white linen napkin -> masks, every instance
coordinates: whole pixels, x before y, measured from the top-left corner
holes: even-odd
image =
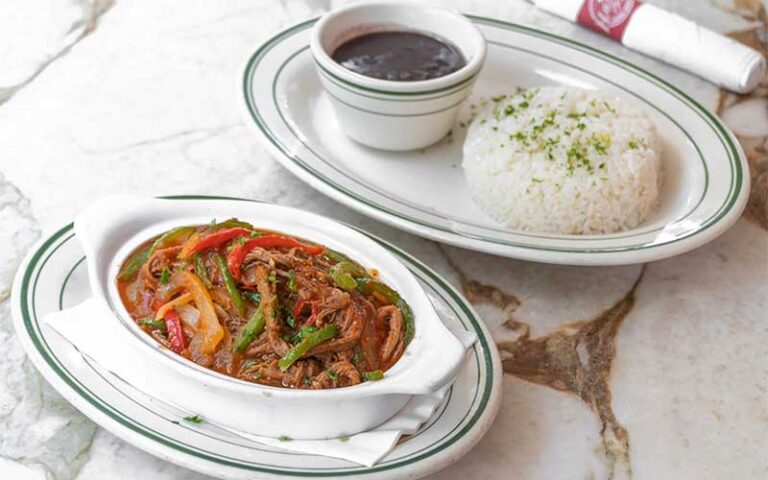
[[[633,0],[530,0],[539,8],[614,38],[629,48],[690,72],[727,89],[740,93],[748,93],[756,87],[766,74],[766,59],[757,51],[725,36],[703,27],[681,16],[652,5]]]
[[[447,386],[437,392],[427,395],[415,396],[391,419],[372,430],[340,439],[314,440],[294,440],[286,441],[247,433],[218,424],[213,425],[239,436],[272,447],[296,452],[333,457],[368,466],[374,465],[392,450],[401,436],[415,433],[421,425],[429,419],[442,401],[449,387]],[[144,393],[162,399],[144,379],[142,372],[151,371],[151,361],[136,354],[136,350],[124,342],[123,338],[97,304],[95,299],[90,299],[70,309],[46,315],[44,321],[86,356]],[[451,330],[467,350],[475,343],[477,337],[473,332]],[[205,418],[205,412],[189,412],[190,415],[199,415]]]
[[[229,429],[227,430],[238,435],[269,446],[297,452],[339,458],[370,467],[376,464],[394,448],[401,436],[414,434],[424,422],[430,419],[435,411],[442,401],[449,387],[447,386],[437,392],[427,395],[414,396],[401,411],[389,420],[375,429],[341,439],[315,440],[301,440],[281,441],[277,439],[248,434]],[[472,333],[464,331],[454,331],[457,337],[474,342],[476,337]]]

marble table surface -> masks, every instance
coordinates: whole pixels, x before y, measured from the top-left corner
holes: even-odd
[[[492,429],[471,453],[433,478],[450,479],[768,479],[768,78],[753,96],[736,96],[541,12],[522,0],[453,0],[445,3],[467,12],[532,25],[608,50],[661,75],[721,115],[742,141],[751,161],[753,193],[746,214],[731,230],[708,246],[678,257],[642,266],[583,268],[544,265],[497,258],[421,239],[364,217],[312,190],[279,166],[257,142],[240,118],[236,86],[238,66],[253,46],[281,28],[344,3],[333,0],[193,0],[182,2],[167,0],[4,0],[0,5],[0,478],[76,480],[153,478],[166,480],[205,478],[132,448],[84,418],[47,385],[25,357],[12,330],[8,302],[12,274],[31,243],[99,196],[117,191],[146,194],[202,193],[258,198],[321,213],[362,227],[400,245],[461,287],[492,328],[504,360],[503,407]],[[765,3],[761,0],[651,0],[768,52]]]

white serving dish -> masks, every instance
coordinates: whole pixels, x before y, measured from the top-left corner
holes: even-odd
[[[310,47],[318,75],[331,100],[335,112],[344,133],[357,142],[380,150],[401,151],[417,149],[432,145],[447,135],[452,128],[462,102],[469,94],[485,59],[486,47],[483,36],[471,21],[457,11],[435,6],[416,5],[402,2],[378,2],[376,3],[356,4],[327,13],[314,26],[310,41]],[[347,40],[368,32],[393,30],[410,30],[434,35],[458,48],[467,62],[462,68],[442,77],[420,81],[392,81],[368,77],[351,71],[336,63],[331,57],[334,50]]]
[[[93,295],[103,312],[104,320],[112,323],[125,341],[135,347],[136,353],[151,362],[155,368],[148,372],[145,381],[152,391],[160,394],[164,400],[200,414],[213,423],[254,434],[276,437],[286,435],[295,439],[332,438],[364,431],[382,423],[396,413],[412,395],[432,393],[452,380],[461,366],[465,351],[460,343],[443,325],[416,279],[392,254],[362,234],[330,219],[296,209],[268,204],[214,200],[181,202],[132,196],[110,196],[97,201],[76,217],[74,228],[86,254],[89,279]],[[130,317],[119,297],[115,281],[120,265],[130,252],[146,240],[175,226],[208,223],[212,218],[223,219],[236,216],[261,228],[279,231],[317,242],[348,255],[365,266],[378,268],[383,281],[398,291],[410,305],[414,313],[415,335],[401,359],[386,374],[383,380],[340,389],[312,391],[286,389],[257,385],[230,377],[202,367],[167,350],[139,328]]]

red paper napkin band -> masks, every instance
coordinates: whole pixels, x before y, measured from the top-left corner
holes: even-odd
[[[584,0],[577,17],[578,23],[621,42],[624,32],[634,13],[640,7],[641,2],[637,0]]]

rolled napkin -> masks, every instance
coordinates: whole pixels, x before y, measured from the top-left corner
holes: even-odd
[[[396,445],[401,436],[415,433],[432,415],[444,398],[449,385],[436,392],[428,395],[415,396],[392,418],[374,429],[342,439],[310,440],[294,440],[288,441],[256,435],[217,424],[213,425],[243,438],[273,447],[296,452],[339,458],[362,465],[372,466],[386,456]],[[153,371],[151,360],[136,354],[137,350],[125,342],[112,321],[98,314],[94,315],[94,299],[89,299],[73,308],[49,314],[45,317],[45,323],[61,335],[84,355],[138,390],[162,403],[169,404],[145,380],[146,372]],[[466,331],[450,330],[468,351],[476,341],[476,334]],[[189,412],[176,405],[170,406],[191,416],[196,414],[205,420],[205,412]]]
[[[593,30],[617,40],[627,47],[697,75],[715,84],[738,93],[748,93],[756,87],[766,74],[766,59],[757,51],[673,13],[637,0],[531,0],[537,7],[574,22],[579,23]]]

